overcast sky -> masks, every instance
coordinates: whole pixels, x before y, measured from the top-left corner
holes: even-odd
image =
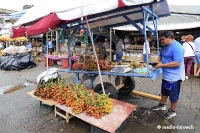
[[[12,10],[14,10],[18,11],[23,9],[23,5],[27,5],[26,4],[30,5],[34,5],[38,3],[38,2],[42,0],[0,0],[0,8]]]
[[[23,5],[29,4],[30,5],[34,5],[36,4],[40,1],[42,0],[0,0],[0,8],[8,9],[10,10],[14,10],[18,11],[23,9]],[[198,4],[196,3],[200,4],[200,0],[167,0],[169,4],[180,5],[178,4],[184,5],[186,5],[190,4],[188,5],[194,4]],[[47,2],[50,1],[52,0],[47,0]],[[68,0],[69,2],[71,1],[69,0]]]

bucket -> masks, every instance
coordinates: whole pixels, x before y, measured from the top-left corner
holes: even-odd
[[[67,58],[62,58],[62,68],[67,69],[69,69],[69,59]]]
[[[53,64],[53,60],[48,58],[48,66],[53,66],[54,62]],[[47,60],[45,55],[44,58],[44,65],[47,66]]]

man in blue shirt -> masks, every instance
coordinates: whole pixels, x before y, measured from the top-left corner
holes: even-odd
[[[53,48],[53,44],[50,38],[48,40],[48,50],[50,54],[52,54]]]
[[[181,85],[181,70],[182,72],[181,65],[182,61],[183,63],[184,54],[184,50],[181,44],[175,40],[174,41],[174,36],[172,32],[170,31],[165,31],[161,36],[161,42],[163,46],[161,50],[160,55],[157,60],[157,64],[158,63],[155,67],[156,68],[162,68],[163,72],[162,84],[161,89],[161,99],[160,103],[156,106],[152,107],[152,110],[165,110],[166,108],[165,103],[168,97],[170,97],[169,98],[171,102],[171,106],[168,111],[168,112],[164,114],[164,118],[168,119],[176,116],[175,108],[176,108],[178,100],[179,100],[179,96]]]
[[[27,48],[32,48],[32,44],[29,42],[28,41]]]

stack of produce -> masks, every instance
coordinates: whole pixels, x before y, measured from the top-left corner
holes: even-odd
[[[28,42],[28,39],[25,37],[16,37],[18,38],[14,38],[13,41],[20,42]]]
[[[111,67],[112,63],[110,60],[99,60],[100,69],[103,70],[104,70],[112,69],[112,65]]]
[[[77,62],[72,65],[72,70],[80,70],[85,69],[84,66],[83,62]]]
[[[60,79],[56,82],[54,82],[51,80],[48,82],[38,86],[37,90],[36,88],[34,95],[44,99],[52,99],[56,101],[61,104],[66,104],[66,106],[71,107],[73,113],[77,114],[81,113],[85,111],[86,115],[93,116],[93,117],[98,119],[107,114],[111,113],[114,107],[113,108],[113,103],[111,98],[106,94],[101,94],[101,95],[96,93],[95,94],[93,90],[89,90],[83,85],[77,85],[65,84],[67,83],[63,80],[60,80]]]
[[[93,59],[85,59],[85,63],[81,62],[77,62],[72,65],[72,70],[81,70],[92,71],[96,71],[98,70],[97,66],[97,62]],[[112,66],[112,62],[108,60],[99,60],[99,65],[101,70],[105,70],[112,69],[111,66]]]
[[[9,35],[3,35],[1,36],[0,37],[0,41],[2,41],[11,42],[12,41],[12,37],[11,39]]]

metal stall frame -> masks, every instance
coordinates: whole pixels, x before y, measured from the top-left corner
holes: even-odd
[[[106,12],[89,16],[87,16],[88,20],[90,20],[89,23],[93,23],[98,21],[103,18],[100,17],[111,14],[111,13],[115,15],[112,16],[108,18],[114,18],[119,16],[124,18],[127,22],[125,22],[118,24],[111,25],[103,27],[104,29],[108,29],[113,27],[127,24],[131,24],[137,28],[144,36],[145,40],[146,43],[147,39],[146,29],[147,31],[147,29],[155,35],[157,40],[157,46],[159,45],[158,42],[158,37],[157,20],[160,17],[164,17],[170,15],[169,11],[168,13],[167,14],[161,15],[160,16],[156,15],[154,11],[153,4],[158,3],[160,2],[163,7],[167,6],[165,7],[167,8],[162,10],[168,11],[169,10],[167,4],[168,3],[164,0],[160,0],[159,2],[154,2],[147,4],[136,6],[131,6],[113,11]],[[60,27],[65,28],[67,29],[68,43],[68,47],[69,65],[70,65],[69,69],[64,69],[59,71],[62,72],[75,73],[76,75],[76,82],[79,84],[83,83],[84,81],[89,79],[90,81],[90,88],[93,88],[93,83],[96,78],[99,74],[98,71],[91,71],[75,70],[77,71],[72,70],[71,57],[70,48],[70,44],[71,40],[76,32],[81,28],[86,29],[90,27],[86,27],[86,20],[80,18],[78,19],[73,21],[73,22],[60,25]],[[114,73],[109,71],[103,70],[101,70],[101,74],[104,75],[108,75],[108,82],[111,82],[111,76],[119,76],[120,78],[120,83],[119,85],[115,87],[117,91],[118,90],[124,86],[123,82],[121,80],[123,79],[120,77],[145,77],[150,78],[154,81],[162,72],[162,70],[160,69],[155,69],[152,71],[149,70],[149,65],[147,65],[147,74],[143,74],[130,72],[126,73]],[[143,19],[139,20],[132,20],[129,16],[130,14],[134,14],[137,13],[142,13],[143,15]],[[152,20],[154,24],[154,29],[151,29],[147,24],[148,20],[149,21]],[[137,23],[141,23],[143,26],[143,28],[139,27]],[[73,30],[73,34],[70,35],[68,31]],[[130,11],[130,9],[137,9],[139,6],[139,10]],[[95,42],[97,38],[98,37],[94,38],[96,39],[90,38],[94,40],[93,42]],[[149,61],[147,57],[147,64],[149,64]],[[79,74],[83,74],[81,78],[80,78]],[[89,33],[85,30],[85,31],[89,36]],[[148,58],[148,51],[146,55]],[[145,7],[149,5],[149,8]],[[147,45],[145,45],[145,46],[147,50]],[[158,51],[159,53],[159,49],[158,47]]]

